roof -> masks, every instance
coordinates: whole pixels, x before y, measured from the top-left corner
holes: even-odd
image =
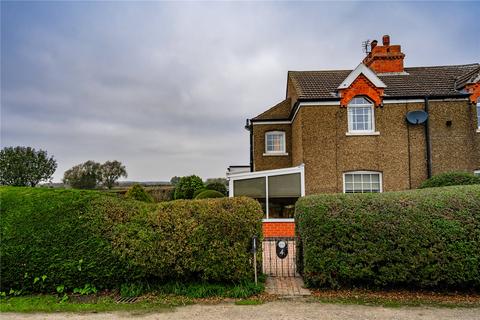
[[[289,98],[280,102],[266,111],[252,119],[253,120],[264,120],[268,119],[271,120],[286,119],[289,117],[291,109],[291,99]]]
[[[400,97],[432,95],[443,96],[453,96],[461,94],[456,88],[455,81],[479,68],[480,64],[475,64],[445,66],[423,67],[415,67],[405,68],[403,73],[376,74],[386,86],[384,94],[389,97]],[[351,70],[336,70],[334,71],[290,71],[289,75],[300,99],[321,99],[334,97],[338,87],[350,74]]]
[[[375,75],[386,85],[384,91],[385,97],[392,98],[419,97],[428,96],[443,96],[443,97],[464,95],[464,93],[460,91],[466,84],[478,81],[480,76],[480,63],[473,64],[423,67],[406,67],[402,73],[379,73]],[[338,100],[338,88],[349,76],[355,70],[328,70],[324,71],[289,71],[288,76],[292,82],[299,99],[312,100]],[[291,109],[290,110],[291,103],[290,99],[286,99],[251,120],[269,120],[288,119]]]

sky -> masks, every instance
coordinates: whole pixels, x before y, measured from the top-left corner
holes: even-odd
[[[228,165],[249,165],[249,133],[244,128],[245,120],[255,116],[284,99],[287,70],[354,69],[364,57],[361,45],[364,40],[381,40],[382,35],[390,34],[392,44],[401,44],[406,66],[420,66],[480,63],[480,23],[480,2],[385,2],[195,2],[15,2],[1,1],[1,147],[23,145],[45,150],[57,160],[58,166],[53,181],[61,181],[64,171],[75,165],[90,160],[101,162],[117,159],[126,165],[130,181],[165,181],[174,176],[197,174],[203,178],[224,177]]]

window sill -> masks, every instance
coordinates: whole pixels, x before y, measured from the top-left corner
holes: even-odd
[[[288,153],[283,153],[285,152],[280,153],[281,152],[277,153],[263,153],[263,156],[288,156]]]
[[[477,128],[476,133],[480,133],[480,128]]]
[[[380,135],[380,132],[376,131],[377,132],[358,132],[360,133],[352,132],[346,132],[346,136],[376,136]]]

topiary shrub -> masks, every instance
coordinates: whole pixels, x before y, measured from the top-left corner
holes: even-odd
[[[202,179],[195,175],[181,177],[177,184],[176,184],[174,196],[175,199],[193,199],[194,193],[198,190],[204,189],[204,185]]]
[[[208,183],[205,188],[205,189],[210,190],[214,190],[219,192],[226,196],[227,194],[227,189],[225,185],[221,183],[217,182],[212,182],[214,183]]]
[[[131,187],[128,190],[125,195],[125,198],[128,199],[146,202],[151,203],[155,202],[154,201],[153,197],[148,193],[145,190],[141,185],[137,184],[136,184]]]
[[[195,199],[199,199],[216,198],[221,198],[225,197],[225,195],[217,191],[213,190],[204,190],[204,191],[199,193],[195,198]]]
[[[446,186],[461,185],[465,185],[480,184],[480,176],[475,176],[474,174],[466,172],[448,172],[446,173],[442,173],[434,176],[426,180],[421,184],[419,188],[441,187]]]
[[[199,194],[206,190],[207,189],[199,189],[195,191],[193,195],[193,199],[195,199],[198,195]]]
[[[341,194],[308,196],[297,200],[295,216],[297,234],[300,239],[297,250],[300,270],[303,274],[305,282],[309,287],[329,288],[352,287],[443,289],[480,289],[480,185],[473,186],[458,186],[376,194]]]

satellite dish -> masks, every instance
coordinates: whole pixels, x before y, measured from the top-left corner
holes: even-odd
[[[414,110],[416,111],[411,111],[407,113],[406,118],[408,123],[413,124],[422,124],[428,119],[428,115],[425,111],[421,110]]]

